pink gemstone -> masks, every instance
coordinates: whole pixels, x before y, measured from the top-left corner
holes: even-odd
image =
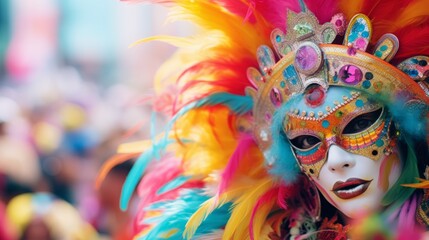
[[[299,48],[296,53],[295,60],[296,63],[299,68],[305,71],[307,71],[314,68],[316,65],[318,58],[318,54],[316,50],[312,47],[306,45]]]
[[[362,71],[357,67],[353,65],[344,65],[339,71],[339,78],[345,83],[351,85],[355,85],[361,81],[363,77]]]
[[[356,55],[357,51],[356,47],[355,49],[353,45],[352,45],[348,47],[347,52],[348,55],[352,56]]]
[[[367,40],[364,38],[361,37],[357,39],[355,43],[355,47],[359,50],[363,50],[364,51],[367,44]]]
[[[265,120],[268,122],[270,122],[272,117],[271,118],[271,114],[267,112],[265,114]]]
[[[270,99],[273,104],[277,107],[279,107],[281,105],[282,101],[282,95],[281,95],[279,90],[277,88],[273,88],[270,93]]]
[[[341,19],[337,19],[335,23],[336,26],[339,27],[343,25],[343,21]]]
[[[322,86],[318,85],[313,85],[315,86],[311,86],[306,90],[305,97],[306,102],[309,106],[314,107],[321,105],[324,101],[325,97],[325,92]]]

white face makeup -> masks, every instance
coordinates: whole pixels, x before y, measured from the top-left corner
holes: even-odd
[[[375,161],[363,156],[347,152],[335,144],[329,148],[327,161],[321,169],[320,174],[318,178],[313,178],[318,188],[329,202],[348,217],[355,218],[379,210],[381,201],[385,194],[399,178],[401,171],[401,164],[397,150],[388,156],[382,154],[379,160]]]
[[[307,118],[291,112],[285,122],[285,130],[293,149],[298,162],[303,170],[316,184],[319,190],[330,203],[349,218],[354,218],[377,211],[381,206],[382,199],[390,188],[394,185],[400,175],[402,168],[400,157],[396,144],[396,139],[391,139],[391,118],[386,109],[372,101],[362,93],[350,93],[348,89],[331,87],[325,101],[316,108],[307,104],[304,100],[298,103],[299,112],[321,111],[320,117]],[[331,102],[339,101],[338,107],[332,107]],[[343,99],[343,104],[338,99]]]

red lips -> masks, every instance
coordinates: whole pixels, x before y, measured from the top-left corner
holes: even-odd
[[[348,199],[356,197],[362,194],[366,191],[370,184],[372,180],[366,180],[355,178],[351,178],[346,181],[347,182],[338,181],[335,183],[332,190],[336,196],[342,199]]]

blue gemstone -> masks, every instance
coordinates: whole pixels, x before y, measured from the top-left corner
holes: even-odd
[[[355,32],[353,32],[349,34],[348,41],[350,42],[354,42],[358,36]]]
[[[416,69],[412,69],[411,71],[410,69],[409,76],[414,77],[418,76],[419,73],[418,72]]]
[[[382,52],[377,50],[375,53],[375,56],[381,58],[383,53]]]
[[[285,83],[286,82],[282,81],[281,80],[280,85],[283,89],[285,87]]]
[[[363,88],[367,89],[371,87],[371,82],[369,80],[365,80],[364,82],[363,80],[362,86]]]
[[[371,72],[367,72],[365,73],[365,77],[368,81],[369,80],[373,79],[373,74]]]
[[[369,36],[369,32],[367,31],[363,31],[365,32],[362,32],[361,36],[365,38],[368,38]]]
[[[322,123],[322,127],[324,128],[328,128],[330,124],[329,121],[325,120],[323,120]]]
[[[363,100],[359,99],[355,102],[355,105],[360,108],[364,106],[364,104]]]
[[[276,37],[276,42],[279,42],[277,43],[281,42],[281,37],[282,36],[278,35]]]
[[[365,29],[365,25],[361,23],[356,23],[356,30],[359,32],[363,32]]]
[[[384,45],[380,47],[381,52],[382,51],[385,51],[389,48],[385,45]]]
[[[382,139],[378,139],[375,143],[377,147],[380,147],[384,145],[384,141]]]
[[[336,72],[335,75],[333,77],[333,82],[336,83],[338,82],[338,76]]]

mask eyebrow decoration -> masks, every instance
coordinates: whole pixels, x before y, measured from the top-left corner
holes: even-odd
[[[345,127],[343,131],[343,134],[355,134],[363,131],[367,129],[375,123],[380,117],[382,113],[382,108],[377,109],[377,110],[359,115],[351,120]]]
[[[375,161],[379,159],[379,154],[390,141],[389,136],[387,133],[390,125],[390,117],[385,109],[380,106],[370,104],[369,99],[356,98],[355,100],[322,119],[308,120],[299,120],[295,117],[290,117],[288,121],[290,127],[286,128],[285,131],[297,160],[299,164],[307,174],[318,176],[321,168],[324,164],[326,160],[330,146],[334,144],[352,153],[364,155]],[[369,103],[364,107],[353,109],[357,104],[363,101]],[[324,121],[334,123],[327,126],[322,124]]]

